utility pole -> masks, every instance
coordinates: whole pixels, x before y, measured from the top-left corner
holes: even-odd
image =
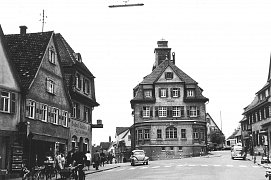
[[[40,14],[42,17],[40,20],[42,23],[42,33],[44,30],[44,25],[46,22],[45,23],[45,18],[47,18],[47,15],[46,17],[43,9],[42,15]]]

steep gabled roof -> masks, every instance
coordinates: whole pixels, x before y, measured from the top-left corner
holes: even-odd
[[[147,75],[140,84],[152,84],[158,80],[158,79],[168,66],[170,66],[176,74],[181,80],[187,84],[196,84],[198,83],[189,76],[181,70],[174,64],[169,60],[164,60],[160,65],[151,72],[151,74]]]
[[[8,46],[6,40],[4,33],[0,24],[0,42],[2,42],[3,50],[8,60],[9,65],[15,78],[17,83],[18,83],[18,88],[19,86],[21,90],[22,86],[20,78],[15,66],[11,59],[11,54],[10,54]]]
[[[154,84],[160,77],[167,67],[171,67],[172,69],[175,73],[181,80],[183,82],[187,85],[190,84],[195,84],[195,97],[190,98],[188,97],[185,98],[185,100],[190,101],[197,100],[208,101],[208,98],[207,98],[202,95],[202,91],[204,91],[197,85],[198,83],[185,73],[181,70],[174,64],[169,60],[164,60],[159,66],[152,71],[150,75],[145,76],[142,82],[134,88],[134,91],[137,90],[136,93],[131,101],[131,102],[144,100],[144,102],[148,101],[152,102],[154,100],[152,99],[144,99],[143,97],[143,90],[141,85],[148,84]]]
[[[232,136],[231,134],[227,139],[227,140],[230,139],[234,139],[238,132],[239,132],[239,128],[238,128],[236,129],[235,129],[233,133],[232,132]]]
[[[15,34],[5,35],[6,40],[10,54],[10,57],[13,62],[18,73],[21,81],[22,87],[25,90],[29,89],[30,86],[35,77],[45,53],[49,42],[53,34],[53,30],[49,32],[37,33],[30,33],[22,35],[23,34]]]
[[[209,113],[208,114],[207,112],[206,117],[209,117],[210,118],[210,122],[211,120],[212,122],[221,133],[222,133],[221,129],[217,126],[216,122],[215,122]]]
[[[116,127],[116,134],[117,136],[126,131],[127,130],[129,130],[129,127]]]
[[[63,37],[60,33],[56,33],[54,39],[56,43],[56,47],[58,50],[61,63],[64,66],[73,66],[71,65],[79,66],[81,70],[82,69],[88,74],[86,75],[94,78],[93,74],[92,74],[83,62],[79,62],[76,60],[75,53],[74,51]]]

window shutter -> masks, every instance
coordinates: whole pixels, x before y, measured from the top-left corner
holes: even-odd
[[[43,109],[43,105],[45,108],[45,104],[40,103],[40,120],[43,120],[43,116],[45,110]],[[44,116],[45,121],[46,119]],[[46,116],[46,114],[44,115],[45,116]]]
[[[159,97],[161,97],[161,88],[159,88]]]
[[[168,97],[168,88],[166,88],[166,97]]]
[[[47,77],[45,80],[45,85],[47,93],[49,91],[48,86],[48,81],[47,83],[48,79]]]
[[[143,117],[143,110],[141,108],[140,113],[140,117]]]
[[[155,117],[158,117],[158,108],[159,107],[155,106]]]
[[[172,117],[172,106],[168,106],[170,107],[167,107],[167,117]]]
[[[26,100],[26,117],[29,117],[30,113],[30,101],[28,100]]]
[[[85,85],[86,81],[87,80],[83,79],[83,92],[87,92],[85,90]]]
[[[47,120],[50,124],[51,122],[51,108],[52,107],[48,106],[48,113]]]
[[[80,90],[81,90],[81,86],[82,82],[80,76],[78,76],[79,80],[78,79],[79,84],[78,85]]]
[[[173,96],[173,88],[170,88],[170,92],[172,98]]]
[[[150,117],[153,117],[153,107],[150,107]]]
[[[180,88],[178,88],[178,97],[180,97]]]
[[[61,110],[57,111],[59,112],[58,115],[58,125],[63,125],[62,122],[62,116],[63,118],[62,113],[62,111]]]
[[[1,90],[0,93],[0,110],[4,109],[3,108],[3,102],[1,98]]]
[[[40,115],[39,110],[39,102],[36,102],[35,108],[35,112],[34,119],[39,119],[39,113]]]
[[[190,107],[189,106],[185,107],[187,108],[187,115],[189,118],[190,114]]]
[[[200,116],[200,111],[199,107],[195,107],[197,108],[197,116]]]
[[[80,107],[78,103],[76,106],[76,118],[80,118]]]
[[[89,95],[90,91],[90,81],[87,81],[87,92]]]
[[[15,93],[11,93],[11,103],[10,106],[11,104],[10,110],[11,108],[11,113],[15,113],[16,105],[16,97]],[[1,108],[0,107],[0,109],[1,109]]]

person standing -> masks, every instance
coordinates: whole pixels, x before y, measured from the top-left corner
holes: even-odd
[[[101,150],[101,155],[100,153],[101,161],[101,166],[103,166],[104,168],[105,156],[105,152],[104,154],[103,150]]]
[[[72,157],[73,162],[73,166],[75,166],[79,174],[79,180],[85,179],[84,178],[84,174],[83,170],[84,166],[84,163],[86,159],[86,157],[84,153],[79,151],[78,147],[76,147],[75,150],[75,152]]]
[[[100,154],[97,149],[96,152],[95,151],[93,159],[94,161],[94,165],[96,169],[97,170],[98,170],[100,162]]]
[[[88,167],[88,171],[91,163],[91,155],[90,151],[87,151],[86,155],[85,153],[86,159],[86,166]]]

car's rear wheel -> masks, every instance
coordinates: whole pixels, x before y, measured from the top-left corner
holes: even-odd
[[[134,166],[135,164],[134,165],[134,160],[131,160],[131,165]]]
[[[148,161],[147,160],[145,164],[148,165]]]

